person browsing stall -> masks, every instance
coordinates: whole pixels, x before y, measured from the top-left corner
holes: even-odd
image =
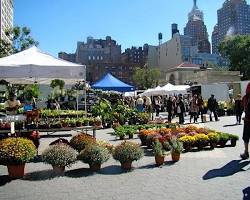
[[[17,110],[21,107],[21,105],[20,101],[16,99],[16,95],[14,93],[10,93],[9,96],[8,100],[5,103],[6,114],[11,115],[15,115],[17,114]]]

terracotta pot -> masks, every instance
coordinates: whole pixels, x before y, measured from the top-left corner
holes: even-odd
[[[132,162],[127,162],[125,163],[121,163],[121,168],[125,170],[131,170],[132,168]]]
[[[236,145],[237,140],[233,139],[231,141],[231,147],[235,147]]]
[[[65,169],[65,167],[61,167],[52,165],[54,173],[57,175],[64,175]]]
[[[64,128],[66,128],[70,125],[66,122],[62,122],[62,127]]]
[[[179,161],[180,157],[180,153],[171,152],[173,153],[171,153],[172,159],[175,163],[176,162]]]
[[[165,156],[156,155],[155,158],[156,165],[159,166],[163,165],[164,163]]]
[[[82,123],[80,122],[76,122],[76,126],[79,127],[83,126],[82,125]]]
[[[120,140],[124,140],[125,138],[125,136],[120,136]]]
[[[25,164],[21,164],[19,165],[7,165],[9,177],[12,178],[22,178],[24,175]]]
[[[93,165],[88,165],[90,166],[90,170],[94,172],[99,171],[101,168],[101,164],[91,164]]]

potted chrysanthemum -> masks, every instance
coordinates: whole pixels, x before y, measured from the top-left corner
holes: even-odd
[[[63,175],[65,170],[65,167],[69,167],[74,163],[76,162],[77,158],[77,152],[72,148],[68,145],[64,143],[57,143],[53,145],[50,145],[42,154],[42,160],[47,164],[51,164],[55,173],[59,175]]]
[[[25,163],[33,159],[36,155],[37,150],[34,144],[31,140],[25,138],[15,137],[10,137],[12,138],[7,138],[0,141],[0,164],[2,164],[7,165],[9,176],[9,177],[14,178],[22,178],[24,175]]]

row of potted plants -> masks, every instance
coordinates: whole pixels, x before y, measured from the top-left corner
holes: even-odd
[[[65,139],[61,140],[60,139],[50,145],[42,154],[42,159],[46,164],[51,164],[56,174],[63,174],[65,167],[69,167],[73,164],[78,160],[83,162],[89,164],[91,170],[96,171],[100,170],[101,165],[109,159],[111,154],[114,159],[120,162],[123,169],[130,170],[133,161],[141,159],[143,156],[143,151],[138,144],[130,142],[124,142],[114,147],[110,144],[106,142],[102,141],[97,141],[92,137],[86,134],[80,134],[72,138],[70,142],[67,142]],[[17,137],[11,137],[0,141],[0,165],[7,165],[8,170],[10,178],[20,178],[24,176],[24,172],[25,164],[34,158],[36,154],[36,148],[32,141],[28,139]]]
[[[78,110],[54,110],[46,109],[42,109],[41,112],[41,118],[70,118],[82,117],[85,116],[86,112],[81,110],[77,111]]]
[[[173,136],[177,137],[183,144],[186,151],[190,151],[193,148],[198,148],[198,150],[202,150],[205,146],[210,146],[214,148],[218,145],[222,146],[223,148],[230,139],[231,141],[231,146],[236,146],[236,141],[240,138],[236,135],[219,132],[205,128],[201,128],[194,126],[188,126],[181,128],[182,127],[172,128],[156,128],[146,129],[140,130],[139,134],[138,135],[141,140],[142,145],[149,146],[147,147],[152,148],[153,143],[155,140],[159,140],[162,143],[166,142],[164,141],[169,141]]]
[[[145,130],[152,129],[157,128],[155,129],[164,128],[168,128],[177,129],[175,128],[180,126],[179,125],[175,123],[171,123],[157,124],[149,123],[151,124],[137,125],[122,125],[114,127],[115,132],[114,133],[115,136],[120,138],[121,140],[125,139],[126,135],[129,139],[132,139],[134,135],[134,134],[138,134],[141,130]]]

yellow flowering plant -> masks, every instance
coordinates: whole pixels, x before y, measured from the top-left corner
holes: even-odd
[[[35,157],[36,153],[36,148],[34,144],[31,140],[23,138],[17,137],[10,137],[12,138],[7,138],[3,140],[0,141],[0,164],[9,165],[7,164],[16,165],[23,164],[31,160]]]

